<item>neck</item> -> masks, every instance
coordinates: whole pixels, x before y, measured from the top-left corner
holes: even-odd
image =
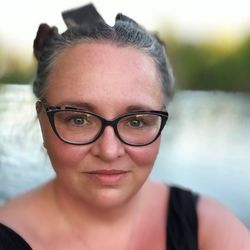
[[[77,228],[81,228],[88,227],[92,225],[96,227],[97,225],[106,226],[110,227],[112,224],[117,226],[118,224],[124,225],[124,223],[130,221],[135,215],[134,211],[140,211],[141,198],[143,190],[140,190],[131,198],[118,205],[106,207],[107,206],[97,206],[88,203],[79,197],[74,196],[57,183],[55,180],[52,185],[54,192],[54,198],[55,204],[58,210],[59,214],[61,214],[67,224],[71,224],[73,226]]]

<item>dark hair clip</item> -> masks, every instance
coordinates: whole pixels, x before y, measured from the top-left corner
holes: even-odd
[[[78,26],[83,26],[87,28],[90,28],[101,22],[105,22],[101,15],[100,15],[96,9],[93,4],[89,4],[79,8],[66,11],[62,12],[62,16],[64,21],[67,26],[67,27]]]
[[[58,29],[55,27],[51,27],[48,25],[44,23],[42,24],[40,24],[40,25],[37,32],[36,37],[33,44],[35,58],[39,58],[43,50],[48,39],[49,38],[53,36],[58,35]]]

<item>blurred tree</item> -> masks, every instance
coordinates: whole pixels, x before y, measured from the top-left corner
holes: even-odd
[[[237,47],[229,50],[222,47],[218,47],[216,43],[202,43],[198,44],[189,42],[181,41],[173,37],[166,36],[164,39],[169,48],[168,53],[173,66],[177,82],[177,87],[181,89],[206,90],[242,91],[250,91],[250,36],[246,39]]]
[[[7,54],[7,55],[3,53],[1,57],[1,53],[0,55],[0,83],[12,83],[16,84],[20,83],[25,84],[30,83],[34,75],[35,66],[33,60],[27,61],[27,58],[23,58],[23,57],[17,54]]]

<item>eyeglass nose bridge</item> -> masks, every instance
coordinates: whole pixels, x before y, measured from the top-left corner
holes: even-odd
[[[117,128],[117,125],[120,119],[121,118],[117,118],[112,120],[108,120],[102,117],[98,117],[101,119],[102,125],[101,129],[97,136],[96,135],[96,140],[100,138],[104,132],[104,131],[108,126],[112,127],[117,138],[122,142],[123,142],[123,141],[120,136]]]

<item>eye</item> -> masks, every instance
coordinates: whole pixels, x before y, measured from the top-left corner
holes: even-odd
[[[91,121],[91,115],[90,117],[87,115],[83,114],[79,115],[80,114],[73,114],[75,115],[71,115],[67,117],[67,121],[65,121],[71,125],[69,126],[80,126],[80,127],[84,126],[88,126],[93,123]]]
[[[138,115],[134,115],[123,117],[125,118],[121,120],[120,125],[124,124],[123,125],[123,127],[127,127],[127,129],[131,128],[132,129],[147,129],[152,128],[159,127],[161,123],[161,119],[158,115],[152,114],[136,114]]]
[[[62,111],[64,112],[58,112],[56,117],[57,122],[60,122],[60,124],[63,124],[67,126],[71,126],[80,127],[90,125],[91,121],[91,119],[88,114],[79,113],[75,112],[68,112]]]
[[[76,118],[71,118],[70,121],[71,122],[76,125],[84,125],[86,123],[86,119],[82,117],[74,117]]]
[[[144,124],[145,123],[141,120],[134,118],[128,121],[128,125],[131,127],[138,128],[142,127]]]

